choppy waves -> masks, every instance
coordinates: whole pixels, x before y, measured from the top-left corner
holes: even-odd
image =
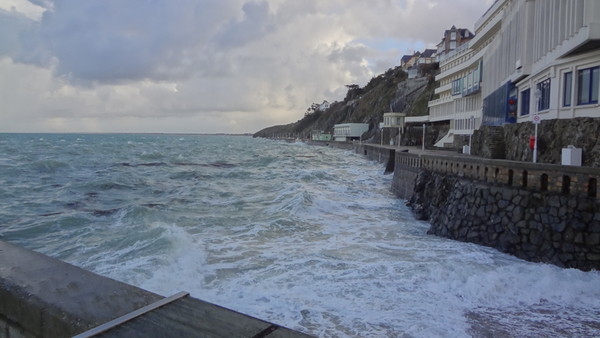
[[[350,152],[239,137],[146,135],[0,135],[0,237],[67,261],[90,270],[167,296],[185,289],[193,296],[318,336],[331,337],[433,337],[494,336],[534,337],[543,336],[592,336],[600,334],[600,274],[525,262],[491,249],[425,235],[428,225],[414,220],[409,210],[389,192],[391,177],[382,175],[383,167]]]

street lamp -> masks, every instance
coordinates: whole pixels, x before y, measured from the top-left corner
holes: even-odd
[[[471,154],[472,146],[472,137],[474,132],[475,126],[475,117],[472,115],[470,118],[470,126],[471,132],[469,138],[469,155]]]
[[[532,117],[532,122],[533,120],[535,130],[534,139],[533,159],[533,163],[537,163],[538,138],[538,125],[540,122],[540,118],[538,112],[540,108],[540,102],[542,94],[541,89],[537,88],[534,93],[534,94],[536,101],[536,110]]]
[[[401,139],[403,132],[404,134],[405,121],[406,113],[397,113],[396,116],[396,121],[399,129],[398,140],[398,147],[402,146],[401,145]]]

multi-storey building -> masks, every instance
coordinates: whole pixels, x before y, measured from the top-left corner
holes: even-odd
[[[494,125],[530,121],[532,115],[537,114],[542,119],[570,118],[586,116],[600,117],[598,101],[600,72],[600,0],[497,0],[475,24],[475,36],[467,43],[448,53],[442,53],[439,59],[441,72],[435,79],[440,83],[435,93],[440,97],[429,102],[429,115],[425,118],[407,118],[407,122],[429,122],[449,125],[449,133],[435,145],[453,144],[455,135],[469,135],[481,125]]]
[[[440,147],[446,144],[453,144],[455,135],[471,135],[473,130],[480,126],[482,118],[482,98],[481,94],[482,60],[491,41],[499,30],[498,11],[490,10],[488,14],[493,20],[481,21],[475,28],[474,36],[467,30],[454,28],[445,32],[443,43],[448,46],[448,40],[453,38],[455,34],[461,33],[461,35],[468,36],[468,41],[461,40],[462,44],[455,49],[448,52],[444,52],[439,56],[440,68],[440,74],[435,77],[440,86],[434,91],[438,98],[429,102],[429,115],[426,121],[438,124],[449,124],[449,133],[434,145]],[[424,122],[424,121],[416,119],[407,118],[407,122]]]
[[[495,6],[502,8],[502,23],[500,32],[484,58],[482,91],[484,95],[483,114],[484,124],[495,125],[509,123],[530,121],[533,115],[538,114],[541,120],[548,119],[584,117],[600,117],[600,111],[598,103],[600,71],[600,0],[505,0],[496,2]]]

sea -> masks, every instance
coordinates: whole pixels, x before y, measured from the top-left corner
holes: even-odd
[[[194,297],[319,337],[600,337],[600,273],[561,268],[551,265],[527,262],[487,247],[426,235],[430,224],[416,220],[408,207],[390,191],[392,175],[384,175],[384,166],[351,151],[243,136],[138,134],[0,134],[0,238],[100,274],[166,296],[187,290]]]

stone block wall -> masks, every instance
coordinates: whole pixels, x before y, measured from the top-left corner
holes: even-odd
[[[561,164],[561,149],[571,145],[583,149],[583,166],[600,168],[600,140],[598,136],[600,132],[600,118],[581,118],[542,120],[538,128],[538,163]],[[492,158],[532,162],[533,152],[529,147],[529,138],[534,135],[534,126],[530,121],[525,123],[509,124],[499,127],[483,126],[474,133],[472,141],[472,154],[487,158]]]
[[[499,160],[490,160],[472,157],[419,154],[396,152],[394,176],[392,189],[398,197],[408,200],[417,218],[432,223],[428,233],[457,240],[485,245],[530,261],[550,263],[560,266],[585,270],[600,269],[600,198],[597,193],[597,184],[600,174],[597,169]]]
[[[457,240],[485,245],[530,261],[550,263],[563,267],[576,268],[584,270],[600,269],[600,199],[578,195],[567,195],[555,192],[538,192],[520,187],[493,185],[451,175],[433,173],[427,170],[421,170],[418,175],[415,192],[409,201],[418,218],[428,220],[431,224],[428,233]]]

